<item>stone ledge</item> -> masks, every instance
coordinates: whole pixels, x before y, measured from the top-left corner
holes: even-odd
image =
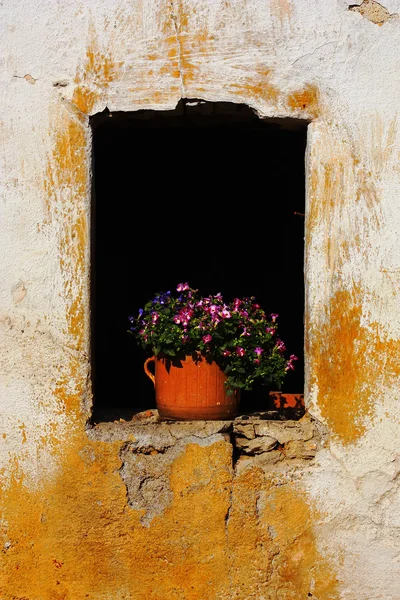
[[[103,442],[118,442],[121,465],[118,470],[126,488],[128,505],[134,509],[143,511],[140,522],[148,527],[154,517],[162,514],[173,498],[170,482],[172,463],[192,444],[204,447],[212,447],[216,442],[220,444],[219,450],[232,457],[231,465],[227,465],[233,479],[250,469],[260,469],[286,481],[300,478],[312,464],[318,450],[325,443],[326,435],[324,427],[307,412],[298,420],[279,420],[282,416],[275,411],[260,412],[242,416],[230,421],[161,421],[156,410],[140,412],[130,421],[103,422],[87,429],[89,440]]]
[[[235,460],[241,455],[254,456],[268,453],[271,460],[275,462],[286,459],[311,460],[315,455],[323,437],[321,425],[307,413],[298,420],[280,420],[281,416],[277,411],[258,412],[248,415],[242,415],[231,421],[161,421],[156,410],[151,410],[139,413],[130,421],[119,421],[99,423],[87,429],[87,435],[92,441],[129,443],[131,451],[146,454],[154,452],[162,452],[174,446],[180,441],[186,442],[204,440],[220,435],[222,439],[230,440],[235,452]]]

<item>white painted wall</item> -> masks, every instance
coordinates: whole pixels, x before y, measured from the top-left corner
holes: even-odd
[[[82,83],[87,49],[92,43],[97,53],[112,58],[116,73],[107,85],[90,72],[86,84],[97,95],[90,112],[124,110],[173,108],[182,96],[218,101],[246,102],[262,115],[314,118],[306,111],[288,109],[287,97],[309,84],[319,89],[319,110],[309,128],[308,167],[308,194],[335,207],[314,227],[307,251],[308,315],[317,330],[327,321],[326,309],[336,290],[361,290],[362,326],[387,342],[397,342],[400,334],[399,276],[400,272],[400,140],[399,136],[400,56],[400,0],[386,0],[385,6],[392,15],[382,26],[349,9],[346,0],[183,0],[183,6],[160,0],[25,1],[3,0],[0,7],[1,25],[0,208],[0,471],[5,487],[17,472],[27,487],[36,488],[57,474],[59,455],[52,450],[57,441],[65,443],[74,427],[84,428],[85,415],[71,419],[57,394],[57,384],[73,358],[78,366],[77,377],[83,378],[88,368],[87,331],[84,346],[77,348],[68,328],[66,316],[68,276],[76,287],[72,264],[62,271],[59,257],[63,220],[56,217],[76,198],[69,187],[57,188],[50,220],[48,215],[46,182],[60,120],[85,118],[74,107],[74,92]],[[358,368],[369,376],[358,400],[361,405],[367,401],[370,410],[355,414],[364,431],[356,440],[346,440],[321,408],[319,379],[310,382],[307,399],[310,410],[328,426],[333,436],[304,481],[304,487],[321,514],[317,529],[319,544],[334,559],[340,577],[341,598],[348,600],[400,600],[400,528],[399,378],[386,372],[387,345],[376,359],[376,369],[371,372],[358,356]],[[340,161],[344,168],[335,171],[333,191],[322,187],[327,163],[336,168]],[[180,79],[167,72],[172,47],[176,47]],[[275,97],[251,89],[260,79],[262,88],[271,85],[279,91]],[[376,192],[374,200],[360,182],[361,168]],[[83,271],[78,282],[88,312],[87,280]],[[187,23],[179,35],[183,12],[187,14]],[[194,76],[188,77],[188,61],[194,66]],[[312,191],[311,173],[317,178],[316,190]],[[76,390],[79,382],[70,379],[67,385]],[[316,358],[312,354],[309,364],[310,377]],[[349,241],[349,253],[343,251],[342,242]],[[205,43],[197,41],[199,32],[204,32]],[[82,209],[88,212],[88,195]],[[90,152],[89,129],[85,135]]]

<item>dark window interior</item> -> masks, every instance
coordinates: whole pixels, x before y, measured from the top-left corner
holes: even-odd
[[[304,242],[306,121],[286,119],[261,119],[246,105],[183,100],[172,111],[102,112],[91,118],[93,138],[92,263],[92,360],[95,421],[129,418],[136,412],[155,407],[153,385],[143,372],[144,353],[128,333],[128,315],[135,314],[156,292],[174,289],[179,282],[187,282],[205,294],[221,292],[227,300],[252,294],[266,311],[279,313],[279,332],[289,351],[297,355],[296,371],[289,373],[282,391],[302,393],[304,385],[303,324],[304,298],[303,256]],[[259,411],[265,406],[267,391],[262,388],[242,394],[242,405]]]

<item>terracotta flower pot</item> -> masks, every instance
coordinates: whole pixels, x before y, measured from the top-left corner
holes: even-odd
[[[304,409],[305,406],[304,401],[304,394],[300,393],[297,394],[293,393],[285,393],[277,391],[270,391],[269,394],[270,401],[273,403],[271,408],[284,409]]]
[[[144,366],[145,372],[155,385],[156,403],[159,414],[162,419],[183,420],[229,420],[235,418],[238,413],[240,398],[239,390],[229,397],[226,393],[224,383],[227,378],[215,362],[210,364],[204,360],[194,361],[190,356],[182,360],[179,366],[170,365],[170,361],[153,357],[146,360]],[[155,376],[149,371],[148,366],[150,362],[155,362]]]

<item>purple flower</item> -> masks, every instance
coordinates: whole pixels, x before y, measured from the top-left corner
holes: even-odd
[[[256,347],[254,350],[255,353],[259,356],[264,352],[263,348],[259,347]]]
[[[202,339],[204,343],[208,343],[212,340],[212,336],[209,334],[205,334],[207,335],[204,335]]]
[[[271,319],[274,323],[276,320],[279,316],[278,314],[274,313],[273,312],[270,316]]]
[[[163,305],[164,304],[168,301],[168,297],[170,294],[170,290],[169,292],[161,293],[155,296],[155,297],[152,301],[153,304],[159,303]]]
[[[244,356],[246,351],[245,350],[243,347],[238,347],[236,348],[236,352],[240,357]]]
[[[141,308],[140,307],[138,314],[138,318],[140,318],[143,314],[144,310]]]
[[[133,316],[129,316],[128,319],[130,323],[134,323],[135,322],[135,318]]]
[[[187,290],[189,289],[189,285],[186,281],[186,283],[182,283],[178,284],[176,289],[178,292],[182,292]]]
[[[218,310],[218,306],[217,306],[213,304],[209,307],[209,311],[211,315],[215,315],[216,314]]]

